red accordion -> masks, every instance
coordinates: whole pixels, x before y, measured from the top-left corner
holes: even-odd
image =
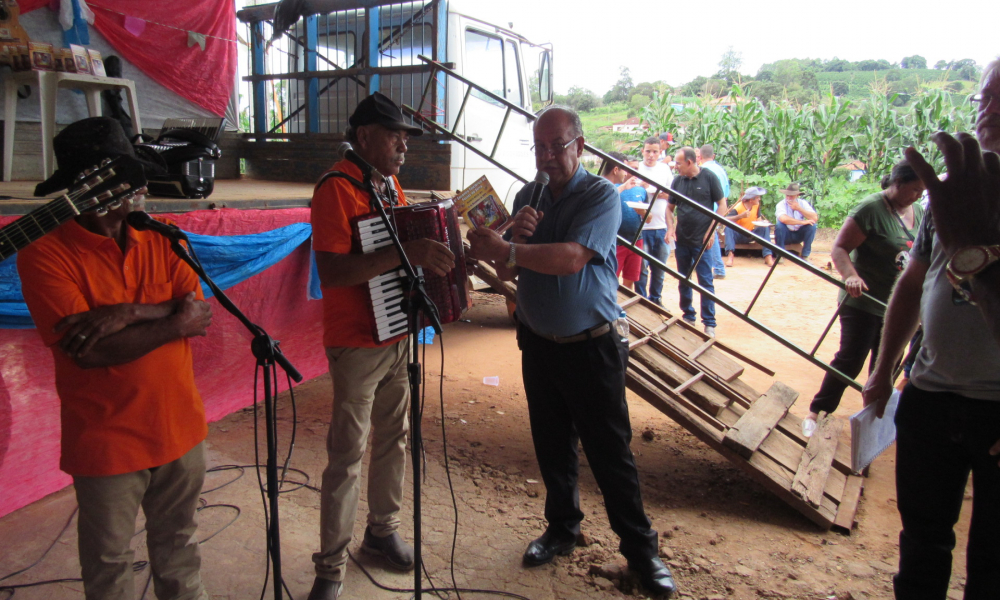
[[[424,274],[424,287],[432,302],[436,305],[442,324],[454,322],[470,307],[470,301],[466,285],[467,277],[461,233],[458,223],[456,207],[451,199],[396,207],[389,213],[401,242],[429,238],[448,246],[455,256],[455,268],[444,276],[437,276],[432,273]],[[380,344],[398,340],[407,334],[407,315],[402,305],[406,295],[406,275],[402,268],[395,268],[370,280],[367,285],[369,314],[374,340]],[[376,212],[352,219],[352,243],[354,252],[367,253],[392,245],[391,239],[380,216]]]

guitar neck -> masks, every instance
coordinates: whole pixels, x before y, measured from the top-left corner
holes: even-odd
[[[15,221],[0,229],[0,260],[5,260],[33,242],[45,235],[81,212],[68,195],[63,195],[21,217]]]

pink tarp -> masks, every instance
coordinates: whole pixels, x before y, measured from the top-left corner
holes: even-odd
[[[94,26],[122,56],[164,87],[220,116],[224,115],[235,80],[237,68],[236,17],[232,0],[201,0],[186,2],[137,2],[133,0],[87,0],[95,16]],[[22,0],[19,4],[22,14],[51,4],[50,0]],[[204,50],[198,43],[189,44],[189,32],[205,36]]]
[[[44,347],[36,331],[0,329],[0,517],[70,484],[70,477],[59,470],[59,402],[54,389],[53,361],[50,349]],[[228,296],[254,322],[264,327],[273,338],[280,341],[283,352],[307,380],[326,372],[327,367],[322,345],[321,302],[305,300],[310,263],[308,243],[303,245],[273,267],[225,291]],[[207,337],[193,339],[194,361],[197,384],[204,400],[209,421],[217,420],[252,403],[255,360],[249,350],[250,339],[243,325],[212,300],[213,322]],[[235,210],[199,211],[169,216],[184,230],[207,235],[238,235],[267,231],[298,222],[309,222],[308,208],[275,210]],[[279,368],[280,389],[286,389],[284,376]],[[14,218],[2,217],[0,227]]]

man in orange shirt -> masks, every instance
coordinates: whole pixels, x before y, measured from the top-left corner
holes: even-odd
[[[133,552],[129,546],[140,504],[146,516],[147,542],[157,599],[198,600],[209,598],[201,582],[196,512],[205,472],[203,441],[207,434],[203,404],[195,386],[189,337],[204,336],[212,318],[193,271],[172,252],[168,240],[152,232],[134,230],[124,221],[134,204],[128,200],[102,217],[93,212],[82,214],[21,251],[17,259],[24,297],[43,341],[53,350],[57,389],[61,404],[61,468],[73,476],[78,505],[79,554],[87,599],[124,599],[133,597]],[[77,174],[103,159],[134,152],[120,125],[110,118],[90,118],[70,125],[53,139],[59,170],[35,191],[44,194],[69,187]]]
[[[341,594],[346,567],[348,545],[351,541],[359,495],[359,474],[369,430],[374,429],[368,480],[368,517],[361,549],[384,558],[396,570],[414,569],[413,549],[397,533],[402,502],[409,390],[406,370],[407,340],[381,345],[374,341],[367,313],[365,286],[369,280],[401,264],[394,246],[363,254],[351,253],[351,218],[372,213],[373,197],[337,173],[362,181],[362,169],[346,159],[335,164],[316,187],[312,201],[313,246],[323,293],[324,341],[334,390],[333,409],[327,444],[329,462],[323,474],[321,496],[320,551],[313,555],[317,575],[308,600],[333,600]],[[409,136],[421,135],[421,130],[404,123],[399,108],[387,97],[377,92],[361,101],[350,119],[346,135],[358,155],[386,177],[375,183],[386,196],[392,185],[402,204],[406,201],[395,177],[403,163]],[[442,276],[454,267],[454,255],[445,245],[423,238],[403,243],[411,263]]]
[[[736,244],[751,242],[753,240],[742,231],[750,231],[762,238],[770,241],[770,230],[769,225],[757,225],[761,220],[760,212],[761,204],[761,197],[767,192],[763,188],[754,186],[747,189],[740,201],[729,210],[725,217],[734,224],[726,228],[725,241],[726,267],[733,267]],[[766,266],[771,266],[774,261],[771,249],[764,247],[762,253]]]

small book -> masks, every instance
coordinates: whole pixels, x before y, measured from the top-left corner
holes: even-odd
[[[74,44],[70,44],[70,48],[75,62],[77,73],[92,74],[88,51],[86,47]]]
[[[100,52],[89,47],[87,50],[89,59],[90,61],[92,74],[96,76],[105,77],[106,73],[103,60]]]
[[[895,441],[896,433],[894,418],[900,394],[899,390],[893,390],[881,419],[876,417],[876,403],[867,406],[850,417],[852,470],[856,473],[860,472]]]
[[[456,196],[454,200],[458,211],[469,226],[475,229],[486,227],[502,234],[513,222],[506,208],[485,175],[484,175]]]

